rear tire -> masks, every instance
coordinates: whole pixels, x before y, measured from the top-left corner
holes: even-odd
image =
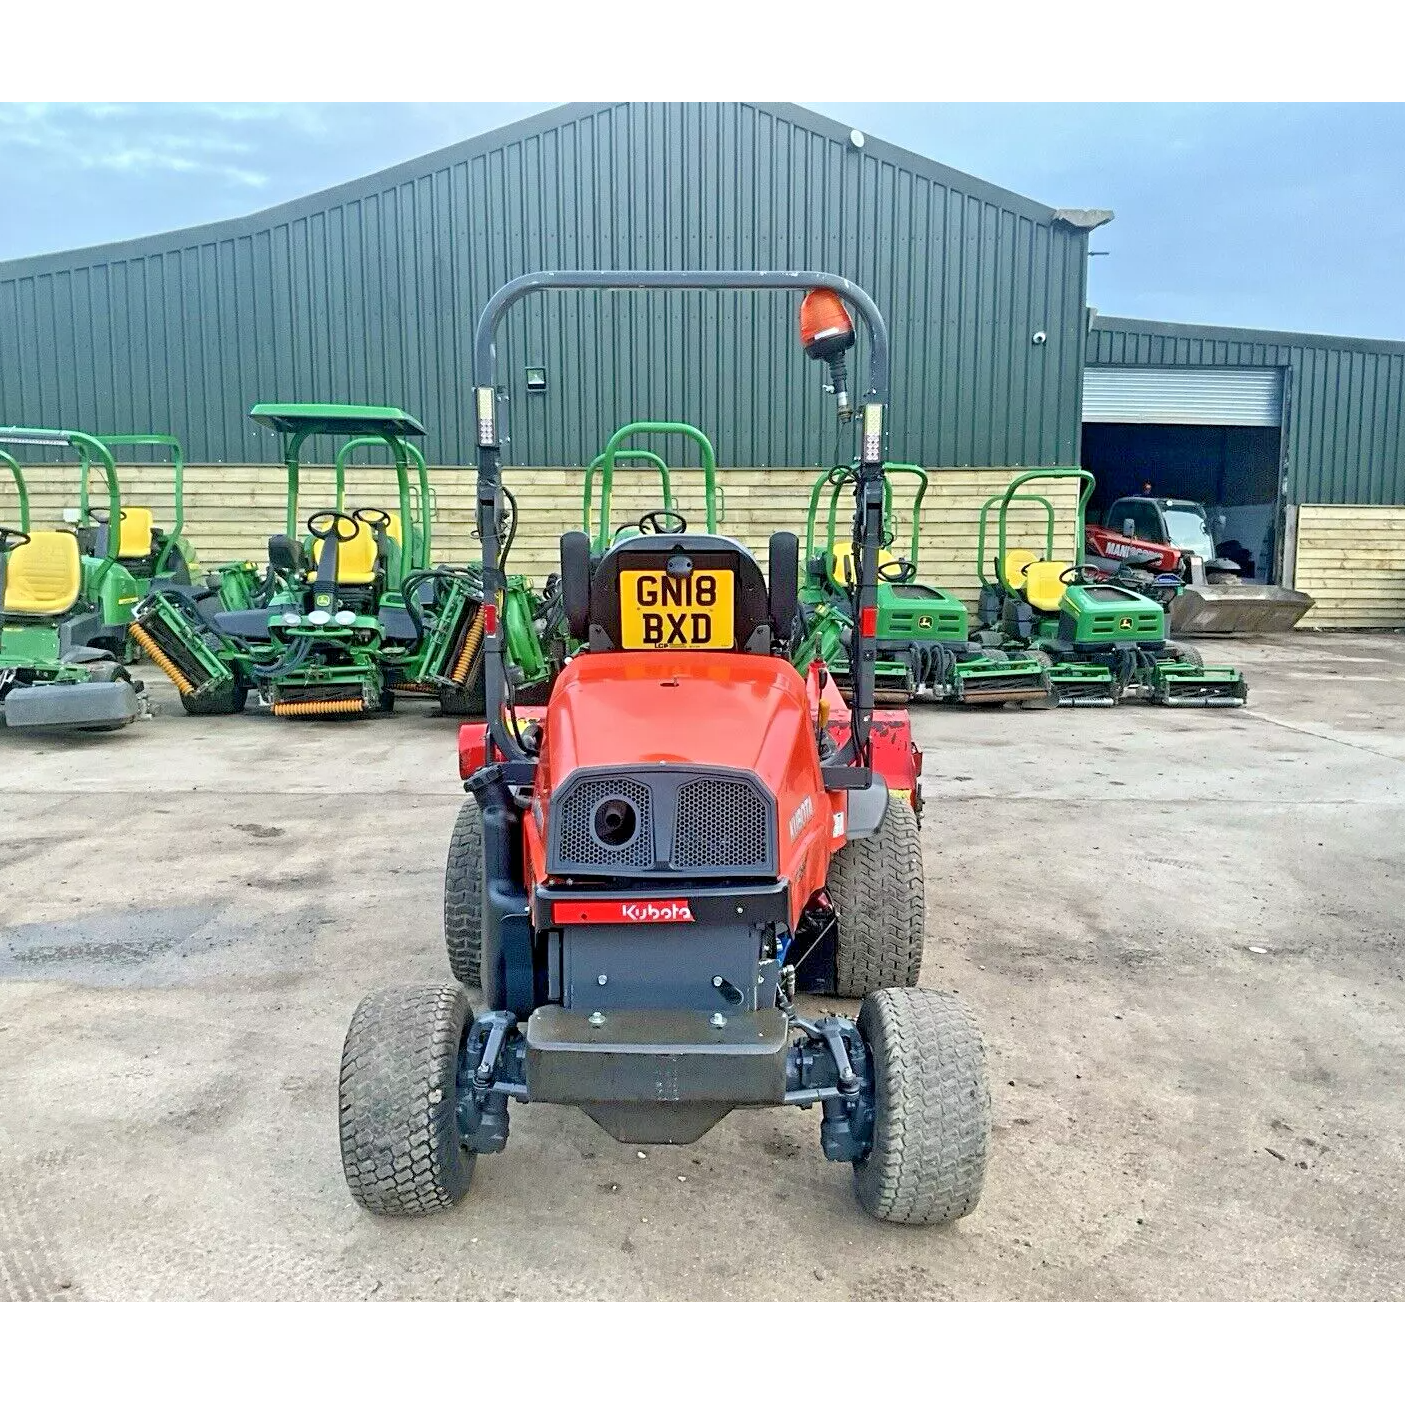
[[[1205,667],[1203,657],[1198,649],[1190,645],[1176,641],[1168,641],[1165,647],[1165,653],[1170,660],[1174,662],[1191,664],[1199,668]]]
[[[183,709],[190,716],[230,715],[243,712],[249,691],[249,685],[237,682],[225,688],[198,694],[182,694],[180,698]]]
[[[477,799],[470,797],[463,804],[456,821],[450,843],[446,870],[444,900],[444,930],[449,966],[456,979],[466,986],[481,987],[482,913],[484,869],[482,815]]]
[[[827,887],[838,917],[834,994],[857,999],[879,988],[916,986],[920,970],[925,936],[925,886],[917,818],[909,804],[892,798],[879,832],[869,838],[849,842],[831,861]]]
[[[930,990],[880,990],[864,999],[857,1023],[873,1059],[876,1103],[873,1145],[865,1158],[854,1164],[854,1190],[863,1209],[880,1220],[907,1224],[942,1224],[971,1213],[981,1196],[989,1149],[991,1114],[982,1035],[970,1011],[957,996]]]
[[[390,1216],[421,1216],[452,1207],[467,1194],[477,1156],[461,1147],[457,1123],[456,1088],[460,1049],[473,1016],[461,985],[393,988],[367,996],[358,1006],[346,1036],[340,1074],[340,1141],[344,1175],[354,1200],[371,1213]]]

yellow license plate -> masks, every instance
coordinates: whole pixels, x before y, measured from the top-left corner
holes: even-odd
[[[685,577],[675,577],[662,570],[638,571],[627,570],[620,573],[622,647],[626,649],[703,649],[724,650],[734,648],[734,577],[731,571],[695,570]]]

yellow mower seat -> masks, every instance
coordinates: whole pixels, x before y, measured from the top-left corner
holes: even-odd
[[[32,533],[30,541],[11,552],[8,556],[3,610],[7,614],[41,616],[62,615],[73,607],[81,590],[82,570],[78,543],[75,535],[60,531],[37,531]]]
[[[403,530],[399,511],[389,511],[387,515],[389,520],[385,529],[387,536],[398,545],[404,547]]]
[[[1066,587],[1059,577],[1070,568],[1071,563],[1062,561],[1036,561],[1025,568],[1024,585],[1026,601],[1035,609],[1049,614],[1059,611]]]
[[[1025,585],[1024,574],[1025,568],[1039,560],[1038,554],[1026,548],[1012,548],[1005,552],[1001,565],[1001,575],[1005,585],[1010,591],[1022,591]]]
[[[852,558],[852,541],[836,542],[830,564],[830,575],[835,584],[844,587],[850,586],[857,577],[857,572],[853,569]],[[887,563],[896,563],[897,559],[890,550],[879,548],[878,561],[880,569]],[[849,573],[846,577],[845,568],[846,561],[849,567]]]
[[[118,547],[118,558],[126,560],[141,560],[148,557],[152,550],[152,535],[154,527],[154,512],[148,507],[124,507],[122,511]]]
[[[365,523],[358,520],[356,535],[348,540],[338,542],[337,569],[337,585],[371,585],[375,579],[377,559],[377,544],[373,530]],[[314,563],[319,562],[324,544],[321,539],[313,538],[312,555]]]

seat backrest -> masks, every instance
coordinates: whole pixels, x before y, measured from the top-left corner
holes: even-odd
[[[1030,605],[1037,610],[1051,613],[1059,610],[1066,588],[1065,583],[1059,577],[1070,568],[1070,563],[1063,561],[1036,561],[1025,568],[1024,581],[1025,597]]]
[[[377,543],[373,529],[364,522],[357,520],[357,534],[348,540],[338,542],[337,569],[337,583],[344,585],[366,585],[374,582],[377,562]],[[314,563],[320,561],[324,543],[322,539],[314,538],[312,546],[312,556]]]
[[[77,538],[71,533],[60,531],[35,531],[28,542],[8,554],[4,602],[5,614],[51,616],[65,614],[76,602],[81,587],[82,569]]]
[[[403,530],[400,512],[393,510],[386,513],[389,520],[385,529],[389,538],[403,548],[404,544]]]
[[[589,597],[573,604],[575,591],[566,602],[567,612],[585,611],[591,649],[650,650],[677,648],[745,652],[770,652],[770,602],[765,578],[757,561],[743,545],[728,538],[700,534],[672,535],[643,533],[616,543],[593,564],[584,533],[568,533],[562,540],[563,592],[568,575],[590,571]],[[585,543],[585,557],[576,560],[570,549]]]
[[[1011,548],[1006,551],[1001,562],[1001,577],[1007,589],[1014,591],[1021,591],[1025,586],[1024,573],[1026,567],[1038,561],[1038,553],[1026,548]]]
[[[144,559],[150,555],[153,545],[154,513],[149,507],[127,506],[122,509],[119,535],[118,558],[131,560]]]
[[[857,578],[857,573],[854,569],[852,559],[853,555],[852,542],[848,540],[836,542],[830,562],[830,577],[836,585],[846,588],[850,587]],[[880,569],[887,563],[895,563],[897,559],[892,552],[881,547],[878,554],[878,562]],[[846,574],[846,563],[849,569]]]

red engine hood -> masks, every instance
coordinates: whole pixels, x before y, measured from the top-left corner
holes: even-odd
[[[578,767],[659,763],[723,767],[752,772],[775,794],[805,746],[800,741],[814,730],[803,680],[788,661],[770,656],[673,651],[669,652],[582,654],[570,661],[556,683],[546,717],[545,756],[553,787]]]

